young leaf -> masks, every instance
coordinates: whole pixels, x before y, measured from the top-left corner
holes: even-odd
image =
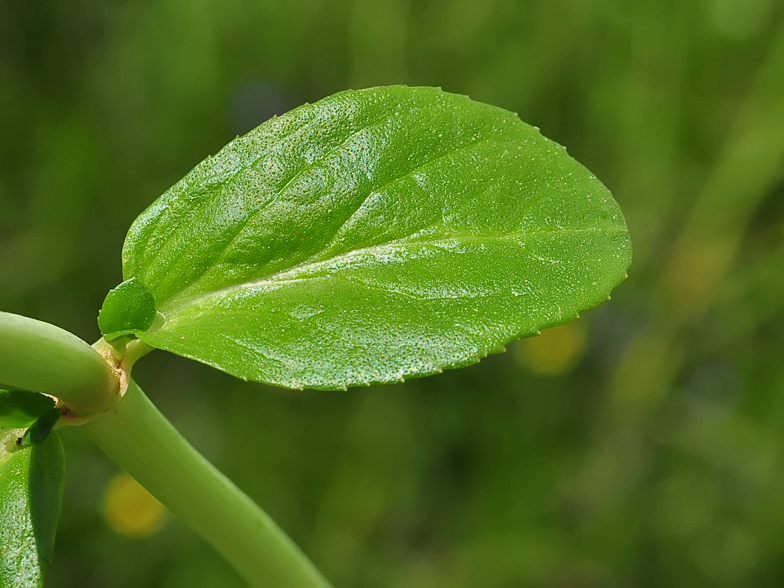
[[[122,283],[108,293],[100,310],[98,320],[99,327],[107,342],[123,335],[133,334],[139,331],[146,331],[153,323],[156,316],[155,300],[153,295],[139,279],[132,278]]]
[[[30,392],[18,391],[0,390],[0,429],[7,428],[23,428],[31,425],[43,414],[55,407],[54,399],[44,395]]]
[[[64,473],[64,458],[62,445],[56,433],[51,434],[41,443],[29,446],[17,446],[18,431],[7,429],[0,431],[0,585],[4,588],[33,588],[42,587],[45,567],[52,560],[57,523],[61,514]]]
[[[392,382],[473,363],[503,348],[508,341],[575,318],[579,312],[603,302],[626,275],[632,251],[623,216],[606,187],[560,147],[507,111],[432,88],[386,87],[340,93],[269,121],[201,163],[150,207],[132,224],[122,253],[125,279],[139,278],[151,292],[166,322],[152,332],[137,332],[137,336],[150,345],[207,363],[239,377],[296,388],[337,389],[352,385]]]

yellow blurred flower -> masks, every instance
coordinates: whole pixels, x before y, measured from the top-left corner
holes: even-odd
[[[164,506],[134,479],[125,472],[120,472],[110,479],[104,491],[102,513],[107,524],[119,534],[131,537],[146,537],[154,534],[164,527],[168,519],[168,513]]]
[[[514,354],[518,363],[528,370],[539,375],[549,376],[564,373],[575,367],[585,352],[587,337],[585,327],[578,321],[545,330],[538,336],[521,340],[514,348]]]

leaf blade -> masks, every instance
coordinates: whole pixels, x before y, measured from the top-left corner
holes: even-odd
[[[513,339],[572,318],[581,310],[599,304],[624,277],[632,255],[623,217],[608,191],[593,175],[512,113],[433,89],[394,87],[344,93],[301,108],[240,138],[200,165],[142,215],[132,227],[124,249],[125,278],[140,277],[150,289],[167,322],[159,329],[137,334],[145,342],[207,363],[241,377],[292,387],[332,388],[393,381],[470,363]],[[533,296],[516,305],[498,302],[527,287],[551,292],[551,310],[535,312],[543,303]],[[298,320],[308,322],[307,328],[282,316],[326,300],[330,308]],[[346,345],[346,337],[379,343],[371,352],[367,345]],[[496,290],[496,305],[509,316],[506,324],[489,305]],[[462,337],[454,335],[460,327],[480,334]],[[444,316],[448,327],[436,325]]]
[[[0,585],[9,588],[42,587],[46,565],[52,561],[57,524],[61,513],[64,476],[64,454],[59,437],[55,432],[40,443],[25,447],[16,447],[17,431],[6,429],[0,432],[2,439],[0,449],[0,563]]]

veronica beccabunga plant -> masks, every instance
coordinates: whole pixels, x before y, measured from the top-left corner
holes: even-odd
[[[292,388],[343,389],[354,386],[396,382],[474,363],[513,340],[577,318],[579,311],[599,305],[625,277],[633,253],[623,217],[607,188],[563,149],[508,111],[436,89],[397,86],[342,92],[268,121],[202,162],[140,215],[128,232],[122,256],[124,282],[109,292],[97,319],[103,336],[93,347],[51,324],[0,312],[0,585],[9,588],[42,586],[44,567],[51,558],[62,499],[63,453],[56,428],[77,426],[174,513],[210,542],[252,586],[312,588],[330,585],[264,512],[206,461],[169,424],[130,377],[134,362],[153,349],[162,349],[209,365],[240,378]]]

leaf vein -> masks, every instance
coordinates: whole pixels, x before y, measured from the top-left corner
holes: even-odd
[[[457,235],[436,239],[410,240],[400,239],[383,244],[355,250],[325,260],[314,262],[304,262],[286,270],[261,279],[234,284],[218,290],[203,293],[184,302],[173,309],[165,309],[169,312],[179,313],[183,308],[197,305],[202,301],[210,298],[228,295],[235,291],[267,285],[277,285],[326,277],[335,277],[335,274],[315,274],[321,269],[345,260],[349,262],[351,257],[358,257],[363,254],[371,254],[396,247],[403,248],[415,245],[429,245],[436,246],[451,245],[455,243],[489,243],[522,240],[548,235],[555,236],[602,232],[613,233],[625,233],[629,231],[624,227],[599,227],[595,228],[577,228],[539,229],[526,233],[517,233],[506,235]],[[349,279],[342,275],[341,279]]]
[[[436,164],[440,161],[475,146],[492,140],[503,141],[500,137],[483,137],[479,139],[463,143],[444,153],[428,160],[421,164],[414,167],[403,174],[386,182],[380,186],[371,190],[362,202],[335,232],[332,238],[324,247],[324,249],[330,249],[336,245],[335,241],[340,233],[357,215],[372,196],[380,194],[389,187],[410,177],[416,172],[420,172],[430,166]],[[305,262],[318,259],[319,255],[323,254],[323,251],[309,258]]]

